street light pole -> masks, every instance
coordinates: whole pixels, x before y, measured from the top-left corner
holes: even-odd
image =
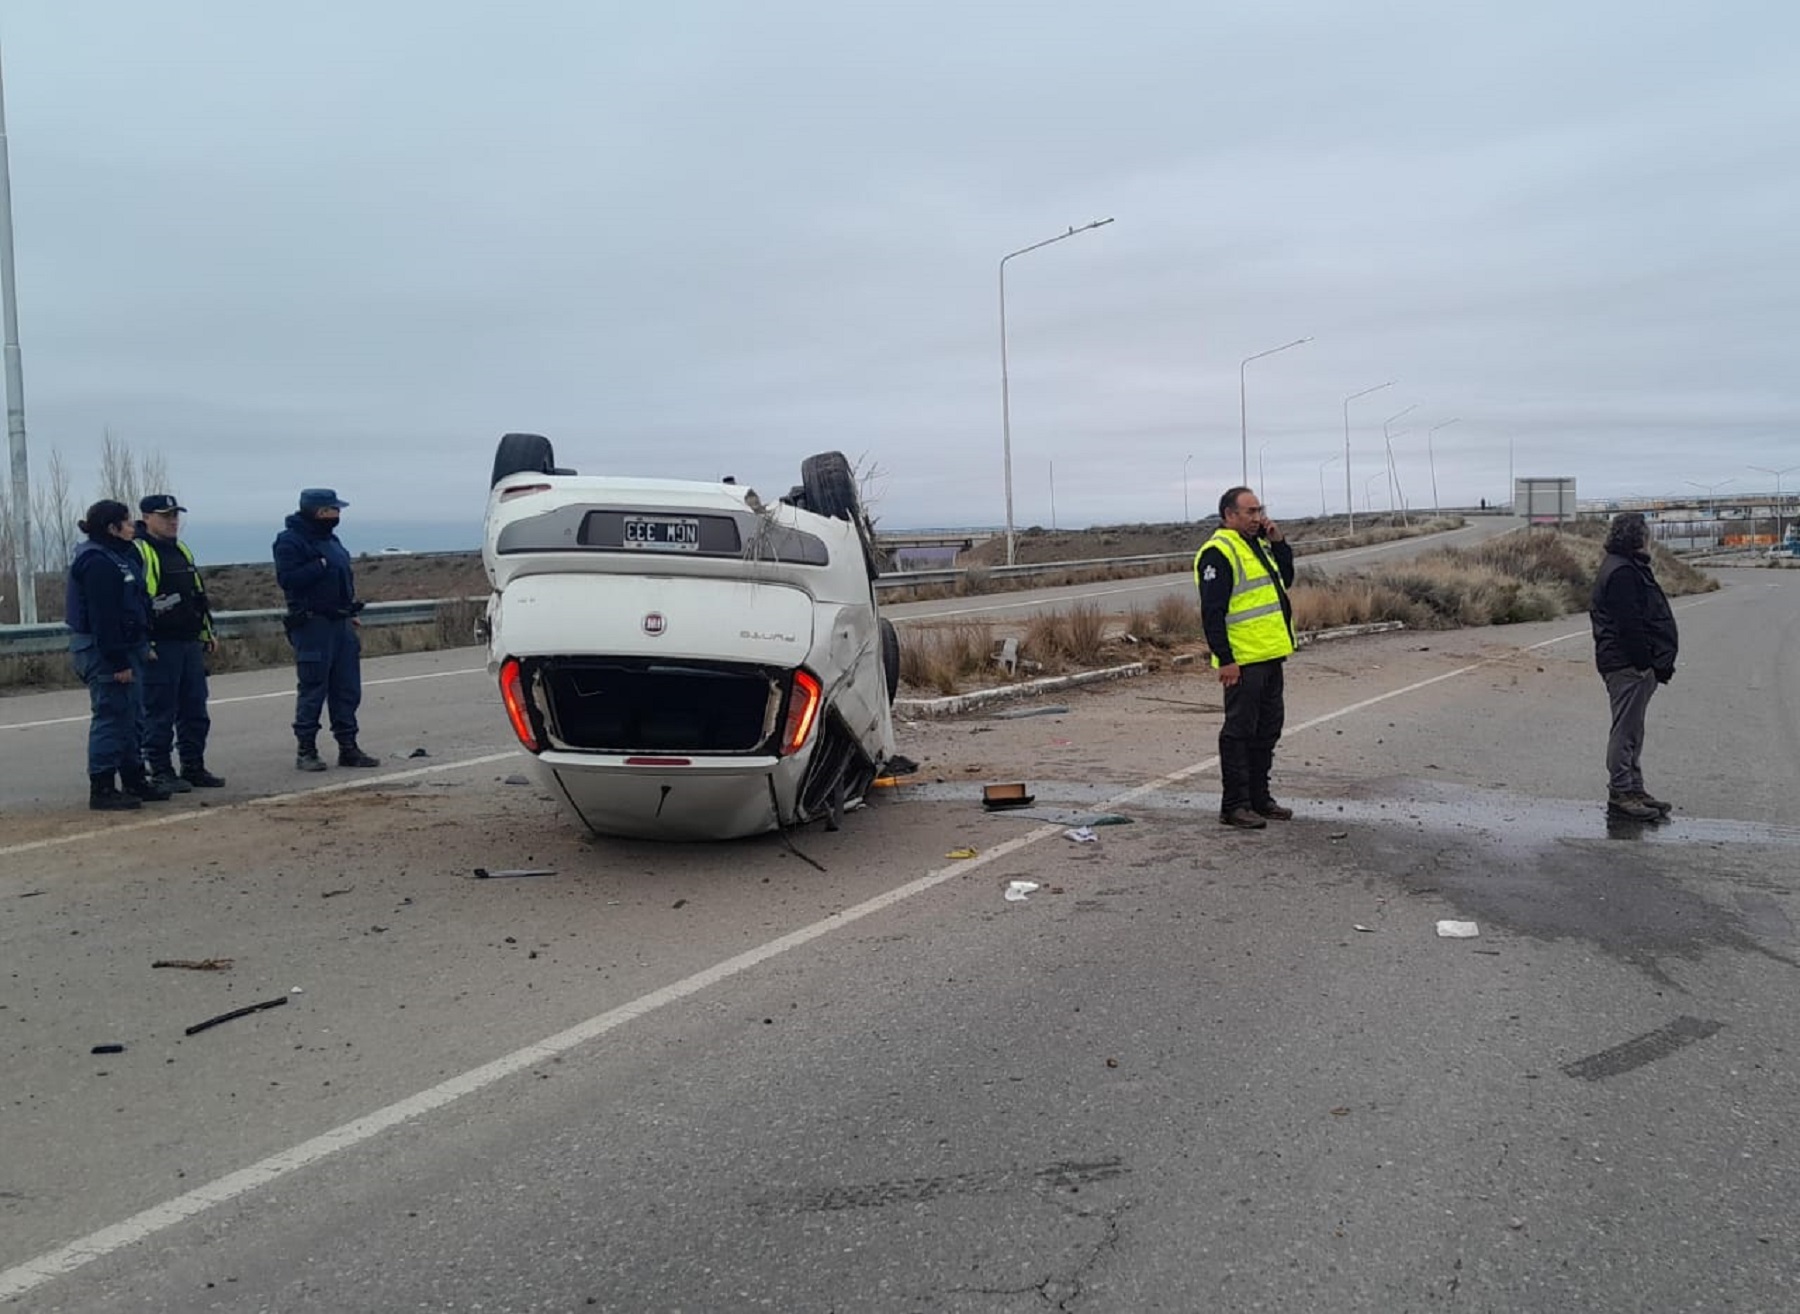
[[[1354,535],[1354,515],[1351,473],[1349,411],[1349,403],[1361,397],[1394,385],[1398,380],[1391,380],[1347,396],[1343,404],[1344,430],[1344,452],[1348,533]]]
[[[1313,338],[1309,336],[1255,354],[1244,359],[1240,364],[1240,430],[1242,467],[1241,472],[1241,481],[1247,484],[1247,400],[1246,373],[1247,365],[1256,360],[1311,342]]]
[[[1327,467],[1339,460],[1339,456],[1335,455],[1328,460],[1320,463],[1319,468],[1319,482],[1321,498],[1321,520],[1328,516],[1324,477],[1324,472]]]
[[[1109,217],[1077,227],[1070,227],[1066,232],[1006,254],[999,263],[999,300],[1002,379],[1004,476],[1006,523],[1007,565],[1015,565],[1015,539],[1010,425],[1010,406],[1005,301],[1005,275],[1007,262],[1016,257],[1113,222]]]
[[[1378,471],[1365,479],[1365,511],[1372,515],[1372,486],[1375,481],[1383,477],[1384,471]]]
[[[1396,490],[1397,484],[1389,425],[1394,421],[1408,414],[1415,409],[1417,404],[1412,404],[1383,421],[1384,440],[1386,452],[1390,490],[1390,514],[1394,514],[1397,504]]]
[[[1459,422],[1460,417],[1453,418],[1431,427],[1427,431],[1427,445],[1433,500],[1433,519],[1438,518],[1441,511],[1435,475],[1435,465],[1431,437],[1438,430]]]
[[[1796,470],[1800,470],[1800,466],[1783,468],[1778,470],[1755,466],[1749,468],[1770,474],[1776,479],[1776,515],[1777,519],[1775,541],[1778,548],[1785,540],[1782,513],[1783,502],[1781,488],[1782,477]]]
[[[22,359],[19,341],[10,184],[10,165],[5,125],[3,75],[0,73],[0,300],[3,304],[3,343],[5,388],[12,496],[14,509],[15,569],[20,624],[38,623],[31,528],[31,509],[22,374]]]
[[[1190,453],[1184,460],[1182,481],[1183,485],[1184,507],[1184,523],[1191,523],[1191,513],[1189,507],[1188,467],[1193,458]]]
[[[1050,511],[1053,531],[1057,530],[1057,525],[1054,490],[1054,464],[1053,459],[1049,459],[1049,487]]]

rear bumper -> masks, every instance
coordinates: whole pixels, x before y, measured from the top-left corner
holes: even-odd
[[[809,750],[791,757],[692,757],[686,765],[660,766],[627,763],[626,757],[551,750],[531,759],[537,775],[561,795],[589,830],[605,835],[679,841],[725,840],[765,833],[794,818],[796,796],[810,756]]]

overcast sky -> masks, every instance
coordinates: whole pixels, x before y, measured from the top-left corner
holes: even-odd
[[[28,423],[36,472],[56,445],[90,492],[102,427],[165,456],[195,523],[278,522],[302,484],[334,485],[366,523],[479,521],[496,436],[541,431],[582,471],[739,480],[782,492],[807,453],[836,447],[887,472],[877,513],[889,526],[996,524],[1004,518],[997,266],[1003,254],[1100,217],[1117,220],[1007,265],[1016,522],[1047,524],[1075,525],[1200,515],[1239,474],[1239,361],[1299,337],[1315,340],[1248,366],[1249,471],[1276,515],[1314,512],[1343,504],[1344,396],[1395,379],[1351,407],[1351,485],[1357,508],[1386,503],[1381,421],[1410,405],[1392,444],[1406,498],[1429,506],[1428,428],[1443,504],[1505,498],[1510,444],[1517,475],[1575,475],[1583,497],[1772,487],[1752,466],[1799,466],[1800,10],[1790,2],[1311,3],[862,3],[387,0],[299,5],[10,0],[1,16]]]

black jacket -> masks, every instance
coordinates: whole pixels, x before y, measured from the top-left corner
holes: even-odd
[[[200,573],[175,539],[163,539],[150,532],[143,522],[138,522],[136,541],[141,555],[147,549],[158,557],[158,591],[151,601],[151,633],[154,640],[196,641],[206,637],[211,608]]]
[[[1209,650],[1224,665],[1235,664],[1228,638],[1227,614],[1235,581],[1233,565],[1218,547],[1204,548],[1197,562],[1202,623]],[[1293,547],[1286,541],[1273,543],[1259,537],[1244,540],[1276,581],[1285,619],[1292,635],[1292,606],[1287,590],[1293,584],[1295,573]]]
[[[1648,554],[1638,553],[1628,556],[1609,553],[1604,559],[1594,585],[1590,608],[1597,667],[1602,674],[1625,669],[1652,669],[1665,677],[1675,669],[1679,647],[1678,630],[1670,603],[1653,574]]]

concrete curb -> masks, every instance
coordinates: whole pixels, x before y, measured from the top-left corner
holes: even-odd
[[[1050,677],[1018,684],[932,699],[897,699],[893,708],[895,716],[918,719],[952,716],[994,704],[1099,682],[1133,677],[1145,674],[1149,668],[1142,662],[1064,676]]]
[[[1406,628],[1405,622],[1389,621],[1339,627],[1302,633],[1297,636],[1297,647],[1306,647],[1313,643],[1402,630]]]
[[[933,699],[897,699],[892,707],[896,716],[911,719],[925,719],[957,715],[993,704],[1045,694],[1089,684],[1139,676],[1148,672],[1148,665],[1140,662],[1070,675],[1053,677]],[[1342,627],[1305,633],[1298,636],[1298,646],[1304,647],[1316,642],[1350,638],[1405,629],[1404,623],[1395,621]],[[1170,659],[1171,666],[1191,665],[1199,659],[1193,654],[1181,654]]]

